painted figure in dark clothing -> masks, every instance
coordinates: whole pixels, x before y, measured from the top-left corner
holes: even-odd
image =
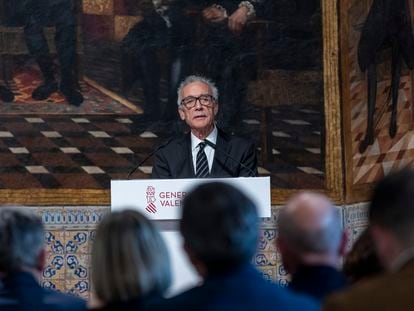
[[[176,91],[179,83],[191,71],[191,39],[194,31],[193,20],[185,11],[185,1],[178,0],[174,1],[146,0],[140,2],[140,8],[143,13],[144,19],[132,27],[122,42],[122,54],[123,90],[126,95],[136,80],[140,79],[144,94],[144,111],[146,120],[151,121],[162,119],[166,121],[177,119],[176,101],[177,97]],[[168,101],[165,106],[161,107],[160,100],[160,56],[158,52],[165,49],[168,60]]]
[[[218,125],[222,128],[231,133],[239,127],[241,119],[240,114],[241,106],[245,99],[248,81],[254,78],[256,72],[255,67],[255,41],[254,32],[246,27],[248,21],[262,14],[261,9],[265,0],[252,0],[248,1],[232,0],[227,0],[213,1],[209,0],[207,1],[201,1],[204,8],[202,11],[203,23],[204,27],[201,30],[202,40],[202,45],[197,58],[201,65],[199,72],[210,77],[218,83],[221,102],[225,103],[218,117]]]
[[[79,90],[75,67],[76,47],[76,18],[74,10],[74,0],[27,0],[26,6],[27,20],[24,30],[27,45],[31,55],[35,58],[45,81],[33,91],[32,97],[37,100],[45,100],[53,93],[59,90],[71,105],[78,106],[83,102],[83,97]],[[44,33],[44,27],[53,25],[56,29],[55,41],[58,57],[60,69],[60,83],[58,84],[55,76],[53,63]]]
[[[0,85],[0,100],[6,102],[12,102],[14,99],[14,94],[6,87],[2,85]]]
[[[403,60],[409,69],[414,69],[414,36],[411,23],[411,17],[407,0],[375,0],[372,5],[362,30],[360,41],[358,47],[358,61],[361,71],[367,71],[368,85],[367,112],[367,126],[365,136],[359,147],[360,153],[364,153],[368,146],[374,144],[374,116],[376,103],[377,85],[377,71],[376,67],[379,59],[378,55],[383,49],[391,48],[392,52],[392,66],[391,97],[392,101],[389,134],[391,138],[395,137],[397,130],[397,106],[401,72]]]

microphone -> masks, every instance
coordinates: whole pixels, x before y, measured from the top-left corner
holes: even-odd
[[[238,160],[233,157],[228,153],[220,148],[217,148],[217,145],[207,139],[204,139],[204,142],[211,147],[217,151],[225,155],[238,164],[249,171],[250,172],[252,176],[257,176],[256,172],[255,172],[250,168]]]
[[[136,170],[150,158],[159,150],[163,148],[169,144],[174,138],[175,137],[171,137],[164,143],[160,145],[155,149],[147,156],[136,165],[132,171],[131,170],[127,176],[127,179],[129,179],[132,174],[136,172]]]

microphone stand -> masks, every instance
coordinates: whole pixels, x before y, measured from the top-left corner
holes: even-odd
[[[170,138],[164,143],[159,146],[148,155],[136,165],[132,171],[131,170],[127,176],[127,179],[129,179],[132,174],[136,172],[139,167],[143,164],[150,158],[159,150],[163,148],[169,144],[173,139],[174,138]]]

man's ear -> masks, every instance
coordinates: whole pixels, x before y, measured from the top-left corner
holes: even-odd
[[[277,237],[275,241],[275,245],[280,253],[283,253],[284,249],[285,251],[285,246],[283,241],[284,240],[279,237]]]
[[[344,229],[342,233],[341,241],[340,242],[338,252],[340,257],[345,256],[346,252],[347,243],[349,238],[349,231],[348,229]]]
[[[374,242],[377,255],[383,265],[387,270],[391,270],[392,265],[395,260],[400,254],[401,250],[401,246],[391,231],[378,225],[372,224],[371,223],[369,231]]]
[[[200,276],[204,278],[207,276],[207,269],[205,265],[201,262],[190,248],[184,243],[183,247],[191,263],[194,267]]]
[[[43,271],[43,270],[46,265],[46,251],[43,247],[38,256],[38,257],[36,269],[40,272]]]
[[[213,109],[215,110],[213,110],[214,112],[214,116],[216,116],[218,112],[218,103],[216,102]]]
[[[178,107],[178,112],[180,116],[181,120],[185,121],[185,114],[181,107]]]

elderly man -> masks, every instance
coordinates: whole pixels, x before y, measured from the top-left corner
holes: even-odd
[[[197,76],[188,76],[181,84],[178,90],[178,110],[180,117],[190,128],[190,133],[172,140],[155,154],[155,160],[152,173],[152,178],[192,178],[253,176],[257,175],[257,164],[256,151],[254,145],[244,139],[228,135],[215,126],[215,120],[218,110],[218,91],[215,85],[208,79]]]
[[[204,280],[203,284],[162,303],[156,310],[209,310],[213,311],[226,310],[271,310],[275,309],[280,310],[317,310],[317,304],[307,298],[290,292],[264,279],[251,264],[252,258],[255,252],[258,238],[258,217],[255,204],[240,191],[227,184],[215,182],[201,185],[187,195],[183,203],[183,211],[180,228],[184,241],[184,248],[191,262]]]
[[[341,220],[339,212],[325,196],[316,193],[304,192],[293,197],[280,212],[278,220],[279,235],[277,241],[277,245],[281,253],[284,266],[287,271],[292,274],[292,280],[289,286],[294,291],[305,293],[321,300],[329,294],[344,287],[346,283],[346,278],[338,269],[345,248],[346,236],[341,227]]]
[[[22,208],[0,207],[0,310],[5,311],[11,310],[44,311],[61,310],[69,311],[86,310],[86,306],[84,301],[78,298],[47,290],[42,288],[38,283],[45,261],[46,255],[44,247],[44,233],[41,221],[37,216]]]
[[[346,291],[334,295],[327,300],[325,310],[409,310],[414,303],[414,297],[412,289],[414,288],[414,172],[411,168],[386,176],[376,187],[369,208],[369,229],[375,245],[377,253],[384,267],[388,270],[387,274],[363,281]]]

